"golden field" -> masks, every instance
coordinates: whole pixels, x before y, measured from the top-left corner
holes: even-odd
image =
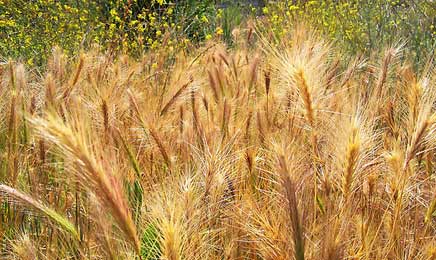
[[[434,167],[434,150],[436,143],[436,76],[432,59],[416,70],[407,59],[407,49],[400,44],[390,46],[369,58],[347,57],[334,45],[303,26],[297,26],[277,43],[268,35],[252,28],[232,31],[236,44],[231,48],[211,41],[195,51],[171,53],[157,50],[146,53],[138,59],[104,53],[95,48],[76,57],[68,57],[55,47],[45,71],[30,70],[18,62],[9,61],[0,66],[0,131],[1,164],[0,171],[0,229],[3,258],[11,259],[332,259],[436,259],[435,223],[436,197]]]

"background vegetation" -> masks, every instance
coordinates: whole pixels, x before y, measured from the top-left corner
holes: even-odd
[[[328,0],[324,1],[278,1],[273,11],[266,10],[271,16],[270,20],[273,24],[277,24],[277,31],[280,32],[280,28],[290,17],[294,20],[306,20],[321,31],[347,52],[354,53],[362,53],[369,55],[386,46],[401,42],[405,43],[410,52],[410,57],[416,61],[424,61],[428,56],[434,54],[436,39],[436,3],[432,1],[423,1],[381,0],[369,1],[365,0],[337,1]]]
[[[69,54],[77,54],[80,49],[89,47],[93,44],[98,44],[105,49],[127,53],[137,56],[146,50],[164,46],[169,50],[187,48],[191,43],[198,44],[214,37],[223,38],[230,44],[232,40],[231,34],[233,29],[249,20],[265,20],[278,37],[297,21],[307,21],[351,54],[362,52],[369,55],[375,50],[398,41],[404,41],[410,50],[410,56],[416,61],[421,61],[435,49],[436,35],[436,4],[429,0],[419,1],[383,0],[369,1],[362,0],[342,1],[275,1],[264,6],[250,6],[251,1],[233,2],[205,0],[161,1],[115,0],[106,1],[96,0],[67,0],[63,1],[45,0],[1,0],[0,5],[0,36],[3,40],[0,44],[0,58],[19,58],[30,65],[44,65],[53,46],[58,45]]]

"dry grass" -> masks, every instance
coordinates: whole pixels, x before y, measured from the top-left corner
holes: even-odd
[[[330,44],[303,28],[297,28],[278,45],[251,31],[231,51],[218,43],[193,52],[167,57],[164,52],[148,53],[138,61],[124,56],[114,57],[91,50],[70,63],[59,49],[55,49],[46,71],[40,75],[25,71],[25,66],[12,62],[2,65],[0,72],[0,103],[1,195],[0,228],[2,255],[7,258],[28,259],[42,258],[105,259],[366,259],[436,259],[436,199],[434,169],[434,157],[436,121],[436,73],[431,65],[416,73],[403,57],[405,50],[397,46],[389,48],[377,57],[346,59]]]

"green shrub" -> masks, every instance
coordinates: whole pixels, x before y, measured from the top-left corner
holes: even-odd
[[[0,0],[0,36],[3,40],[0,44],[0,57],[4,59],[13,58],[20,58],[29,65],[43,65],[53,45],[58,45],[70,54],[96,43],[112,51],[123,52],[138,56],[145,50],[165,46],[165,52],[184,48],[192,42],[196,43],[216,37],[222,37],[230,45],[232,40],[231,31],[256,15],[263,14],[261,19],[268,30],[280,38],[292,25],[294,21],[306,21],[321,31],[350,53],[362,52],[368,55],[381,47],[400,41],[404,41],[413,59],[418,62],[423,61],[435,49],[436,35],[436,6],[429,0],[422,1],[380,0],[371,1],[363,0],[340,1],[330,0],[318,1],[314,0],[274,1],[263,8],[255,9],[247,5],[231,4],[225,9],[217,9],[214,0],[184,0],[174,1],[154,0],[150,1],[130,0],[66,0],[62,1],[48,0]]]
[[[115,51],[121,51],[139,55],[143,50],[156,47],[163,44],[169,49],[183,47],[191,41],[200,41],[204,39],[215,31],[214,19],[216,14],[213,0],[199,1],[187,0],[176,4],[168,1],[157,0],[149,1],[127,0],[66,0],[61,2],[52,0],[0,0],[0,38],[5,39],[0,45],[0,58],[20,58],[29,65],[43,65],[53,46],[58,45],[65,50],[67,54],[76,53],[79,49],[87,47],[94,43],[99,44],[105,48]]]
[[[23,58],[29,65],[40,64],[44,61],[46,56],[54,45],[58,45],[63,47],[67,53],[69,53],[80,48],[93,28],[92,26],[97,17],[98,7],[95,2],[84,0],[67,1],[39,0],[26,1],[16,0],[2,0],[0,3],[0,37],[2,41],[0,44],[0,56],[4,58]]]
[[[305,1],[278,1],[264,8],[264,12],[276,33],[280,34],[285,32],[291,21],[307,21],[337,43],[344,49],[352,53],[361,52],[370,55],[376,50],[403,40],[410,51],[412,57],[416,62],[425,61],[426,57],[434,52],[436,40],[436,6],[431,0],[420,1],[384,0],[376,0],[372,1],[364,0],[339,1],[331,0],[315,1],[317,0]]]

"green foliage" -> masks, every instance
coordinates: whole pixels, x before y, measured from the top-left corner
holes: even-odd
[[[320,1],[314,0],[274,1],[265,7],[256,9],[244,4],[226,4],[226,9],[218,9],[213,0],[200,1],[196,0],[171,1],[157,0],[148,1],[132,0],[67,0],[63,1],[47,0],[0,0],[0,36],[3,40],[0,44],[0,57],[5,59],[12,58],[20,58],[29,65],[43,65],[53,46],[58,45],[65,50],[67,54],[72,54],[95,43],[108,50],[128,53],[132,55],[140,55],[144,50],[160,48],[171,52],[214,37],[223,37],[230,45],[232,40],[232,30],[257,15],[262,14],[262,19],[270,30],[279,38],[288,31],[294,21],[307,21],[351,53],[363,52],[369,55],[375,50],[400,40],[405,41],[412,57],[417,61],[421,61],[435,50],[436,34],[436,5],[430,0],[419,1],[385,0],[370,1],[366,0],[339,1],[331,0]]]
[[[13,58],[17,57],[24,58],[29,65],[40,64],[53,46],[58,45],[64,47],[67,53],[80,48],[92,28],[92,21],[96,19],[96,15],[98,11],[97,5],[91,1],[83,0],[68,1],[40,0],[25,1],[17,0],[2,0],[0,3],[0,37],[2,41],[0,45],[0,56],[4,58]]]
[[[232,29],[237,28],[249,17],[253,18],[256,12],[257,8],[250,8],[250,6],[230,5],[224,9],[220,9],[217,14],[218,20],[223,32],[223,37],[227,44],[231,45],[232,41]]]
[[[180,47],[184,47],[192,40],[198,41],[204,39],[205,35],[212,29],[210,21],[215,8],[211,0],[199,2],[190,0],[180,4],[162,1],[155,1],[145,5],[143,1],[112,0],[106,3],[101,16],[103,19],[97,20],[96,32],[94,38],[94,42],[108,44],[111,49],[118,51],[124,51],[134,54],[138,54],[145,49],[155,49],[163,45],[169,50]]]
[[[19,0],[0,0],[0,38],[5,39],[0,45],[0,58],[21,58],[29,65],[39,65],[44,64],[53,46],[58,45],[68,54],[76,53],[81,49],[96,43],[112,51],[120,51],[139,56],[144,49],[154,49],[163,44],[169,50],[185,47],[191,41],[202,41],[215,30],[215,7],[212,0],[200,1],[187,0],[180,4],[176,4],[166,1],[112,0],[108,1],[98,0],[66,0],[61,2],[52,0],[35,0],[31,1]]]
[[[152,224],[149,224],[145,229],[143,235],[141,244],[142,246],[141,251],[141,255],[143,259],[150,260],[159,259],[160,253],[159,236],[157,228]]]
[[[279,1],[267,7],[263,10],[276,33],[281,34],[285,33],[291,21],[298,21],[305,20],[323,32],[330,38],[352,53],[363,52],[369,55],[383,47],[399,41],[404,41],[411,52],[411,56],[417,61],[422,61],[435,49],[436,37],[436,6],[432,1],[426,0],[422,1],[382,0],[371,1],[365,0],[340,1],[330,0],[318,1],[312,0],[310,1],[290,1]]]

